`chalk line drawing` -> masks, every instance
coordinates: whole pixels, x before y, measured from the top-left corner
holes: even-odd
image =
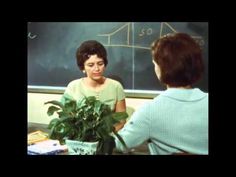
[[[34,35],[30,32],[28,32],[28,36],[27,34],[28,38],[33,39],[37,37],[37,35]],[[28,22],[28,25],[32,24],[30,23],[32,22]]]
[[[116,30],[109,33],[101,34],[96,35],[98,36],[102,36],[107,37],[107,43],[103,45],[105,46],[116,47],[123,47],[136,48],[150,50],[150,47],[146,47],[137,45],[131,45],[130,42],[130,33],[132,28],[131,27],[131,22],[127,22],[129,23],[126,23],[122,26],[117,29]],[[125,29],[126,27],[126,42],[125,40],[123,44],[113,44],[111,43],[111,39],[115,34],[119,32],[123,29]],[[159,37],[160,38],[170,33],[164,34],[163,33],[165,26],[171,30],[171,33],[177,33],[178,31],[172,27],[169,23],[165,22],[161,22]],[[203,46],[204,45],[204,41],[202,37],[200,36],[191,36],[201,45],[199,46]],[[147,35],[151,35],[153,32],[152,28],[148,28]],[[139,36],[143,36],[143,34],[139,34]]]
[[[173,28],[170,24],[166,22],[162,22],[161,24],[160,31],[160,35],[159,36],[160,38],[165,36],[166,35],[170,33],[168,33],[163,35],[162,32],[163,34],[163,29],[165,25],[174,33],[175,33],[179,32]],[[195,39],[196,42],[202,47],[205,43],[202,37],[201,36],[197,36],[191,35],[192,38]]]
[[[28,38],[33,39],[37,37],[37,35],[32,35],[30,31],[28,34]]]
[[[106,36],[107,38],[107,44],[104,44],[104,46],[118,47],[122,47],[137,48],[150,50],[150,48],[148,47],[139,46],[135,45],[131,45],[130,42],[130,36],[131,26],[131,22],[127,23],[126,23],[122,26],[116,30],[110,33],[102,34],[98,34],[98,36]],[[111,37],[123,29],[126,28],[127,28],[126,33],[126,40],[124,44],[112,44],[111,41]]]

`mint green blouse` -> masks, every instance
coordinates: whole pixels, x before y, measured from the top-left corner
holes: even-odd
[[[86,86],[83,82],[83,78],[79,78],[81,79],[74,80],[69,83],[64,93],[69,95],[76,100],[80,100],[86,96],[86,97],[90,96],[94,96],[99,100],[110,106],[113,111],[114,111],[115,107],[117,101],[121,101],[121,100],[125,99],[125,95],[124,90],[122,86],[118,81],[109,78],[108,77],[104,86],[101,90],[97,92]]]

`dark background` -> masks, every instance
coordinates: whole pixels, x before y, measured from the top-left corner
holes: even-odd
[[[200,88],[204,91],[208,91],[208,22],[170,22],[166,23],[156,22],[74,22],[28,22],[28,41],[28,85],[51,86],[66,86],[70,81],[85,76],[78,68],[76,64],[75,54],[76,50],[84,40],[96,40],[102,43],[108,51],[108,64],[105,73],[106,76],[118,76],[123,84],[125,89],[142,90],[163,90],[165,89],[156,78],[149,48],[151,43],[159,37],[168,33],[179,32],[185,32],[193,36],[202,45],[205,67],[205,72],[203,77],[195,86]]]

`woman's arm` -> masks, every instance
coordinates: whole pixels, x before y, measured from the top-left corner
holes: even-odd
[[[125,112],[126,110],[126,104],[125,99],[122,100],[117,102],[115,106],[115,112]],[[122,128],[123,128],[123,127],[126,122],[126,120],[121,120],[119,123],[115,124],[115,130],[118,131]]]
[[[126,110],[126,103],[124,98],[123,100],[119,101],[118,100],[115,106],[115,112],[125,112]]]
[[[119,132],[118,130],[118,134],[122,137],[128,148],[132,148],[137,146],[141,144],[150,137],[150,108],[150,104],[145,104],[142,106],[132,114],[132,116],[128,122],[126,123],[125,128],[122,128]],[[121,151],[125,150],[123,145],[120,141],[115,135],[116,148],[117,150],[121,150]]]

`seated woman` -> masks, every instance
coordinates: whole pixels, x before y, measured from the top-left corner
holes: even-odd
[[[181,33],[177,33],[165,36],[152,43],[152,49],[153,62],[157,78],[168,88],[155,98],[135,111],[130,120],[118,133],[124,140],[128,148],[132,148],[138,146],[148,139],[149,143],[149,150],[151,155],[161,155],[185,153],[196,154],[208,154],[208,93],[205,93],[198,88],[193,88],[192,85],[200,79],[203,71],[203,66],[202,53],[199,45],[189,35]],[[116,148],[120,150],[125,150],[121,143],[116,138]]]
[[[126,111],[125,94],[122,85],[118,81],[108,78],[103,75],[105,70],[108,63],[106,50],[102,44],[94,40],[90,40],[82,43],[80,47],[77,50],[76,54],[77,64],[79,68],[86,76],[82,78],[71,81],[68,85],[63,95],[67,94],[74,98],[75,100],[79,100],[86,96],[86,97],[91,96],[95,96],[99,100],[110,106],[113,111],[118,112],[122,112]],[[123,127],[125,123],[125,120],[123,120],[115,125],[116,131],[117,131]],[[63,101],[64,96],[61,100]]]

